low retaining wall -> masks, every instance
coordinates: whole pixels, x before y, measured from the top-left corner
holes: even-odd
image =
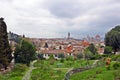
[[[82,68],[79,68],[73,69],[69,71],[65,74],[65,80],[70,80],[70,76],[75,73],[81,72],[94,68],[101,66],[103,66],[103,64],[101,64],[100,65],[99,60],[96,60],[92,65],[86,66]]]

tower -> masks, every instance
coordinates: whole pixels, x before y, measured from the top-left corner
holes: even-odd
[[[70,32],[68,32],[68,39],[70,39]]]

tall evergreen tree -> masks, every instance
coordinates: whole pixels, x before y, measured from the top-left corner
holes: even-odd
[[[6,69],[7,69],[7,67],[11,61],[12,59],[12,58],[11,51],[12,53],[10,46],[9,45],[7,33],[7,28],[6,23],[2,20],[4,20],[4,18],[0,18],[0,67],[2,67]]]

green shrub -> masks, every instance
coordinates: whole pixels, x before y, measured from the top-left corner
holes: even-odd
[[[80,54],[77,54],[77,59],[82,59],[83,58],[83,54],[82,53],[78,53]]]
[[[117,62],[113,64],[113,68],[116,69],[118,69],[120,67],[120,63]]]
[[[62,63],[64,63],[64,59],[63,58],[59,61]]]
[[[116,60],[117,61],[119,61],[120,63],[120,56],[118,56]]]
[[[38,59],[42,60],[46,59],[44,58],[42,53],[41,53],[39,54],[38,55]]]
[[[66,59],[68,61],[73,61],[74,59],[74,57],[72,56],[67,56]]]
[[[109,70],[110,70],[110,66],[107,66],[106,69]]]
[[[102,55],[98,54],[93,55],[90,59],[92,60],[101,59],[102,57]]]
[[[120,61],[120,55],[112,55],[110,56],[113,61]]]
[[[120,80],[120,70],[116,70],[118,71],[115,71],[114,76],[115,79],[113,80]]]
[[[54,59],[54,57],[51,53],[49,60]]]
[[[112,54],[112,47],[110,46],[106,46],[104,52],[106,54]]]
[[[111,61],[116,61],[117,57],[116,55],[112,55],[109,57],[113,60]]]
[[[120,55],[110,55],[111,59],[114,61],[119,61],[120,63]]]
[[[22,78],[25,74],[25,73],[28,68],[25,64],[15,64],[14,69],[7,73],[3,75],[4,74],[0,74],[0,80],[22,80]]]
[[[98,70],[97,69],[96,74],[102,74],[102,70]]]
[[[53,59],[50,60],[50,65],[54,65],[55,60]]]
[[[57,70],[56,72],[57,74],[61,74],[63,72],[61,70]]]
[[[17,71],[22,72],[26,70],[27,68],[28,67],[24,64],[16,64],[13,70],[13,71]]]
[[[65,55],[62,53],[57,56],[60,58],[65,58]]]
[[[102,57],[108,57],[110,55],[106,54],[103,54]]]

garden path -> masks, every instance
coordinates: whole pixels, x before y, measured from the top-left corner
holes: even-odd
[[[34,65],[33,67],[34,63],[38,60],[33,60],[35,61],[31,62],[29,69],[23,77],[22,80],[30,80],[30,76],[33,69],[35,69]]]

